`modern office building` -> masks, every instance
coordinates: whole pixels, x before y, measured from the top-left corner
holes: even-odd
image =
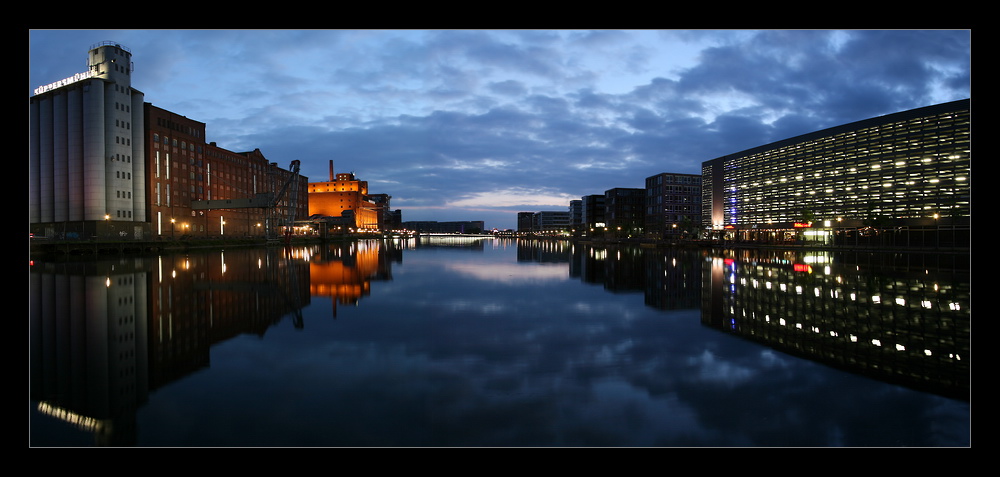
[[[524,233],[529,233],[533,231],[534,216],[534,212],[517,212],[517,231]]]
[[[484,221],[447,221],[443,222],[433,221],[408,221],[402,223],[402,227],[407,230],[422,233],[472,234],[478,234],[486,232]]]
[[[535,213],[537,232],[557,234],[569,231],[570,227],[570,213],[567,209],[566,211],[540,211]]]
[[[592,236],[602,234],[607,225],[605,219],[605,196],[602,194],[586,195],[581,198],[582,204],[582,222],[584,229],[584,235]]]
[[[661,173],[645,179],[646,196],[645,228],[648,238],[667,239],[696,234],[701,225],[701,185],[702,175],[692,174]]]
[[[131,87],[132,55],[128,49],[113,43],[99,43],[89,50],[87,71],[36,89],[29,102],[29,233],[48,237],[145,239],[150,232],[146,209],[143,93]]]
[[[564,211],[518,212],[518,232],[554,235],[562,235],[570,232],[571,226],[570,224],[571,218],[570,210]]]
[[[970,100],[966,99],[873,118],[807,134],[706,161],[702,167],[702,225],[718,236],[738,240],[767,241],[809,240],[847,244],[865,234],[893,231],[899,236],[905,230],[906,243],[925,242],[944,227],[959,245],[968,235],[970,209],[971,156],[970,133]]]
[[[646,190],[642,188],[614,188],[605,191],[605,216],[608,234],[616,238],[633,238],[641,236],[644,232],[645,226],[645,202]]]
[[[571,200],[569,204],[570,222],[571,235],[578,236],[583,232],[583,203],[582,199],[577,199],[575,200]]]

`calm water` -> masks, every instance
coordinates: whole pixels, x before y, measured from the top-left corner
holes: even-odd
[[[35,446],[780,446],[970,446],[969,372],[970,304],[968,256],[681,250],[594,247],[564,242],[410,240],[302,248],[241,249],[121,259],[36,261],[30,270],[30,445]]]

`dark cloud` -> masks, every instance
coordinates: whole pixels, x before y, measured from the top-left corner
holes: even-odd
[[[232,150],[260,149],[279,165],[298,158],[310,179],[326,180],[330,159],[338,170],[353,170],[370,183],[372,192],[391,194],[406,220],[485,220],[489,226],[515,227],[514,202],[534,210],[565,210],[570,197],[599,193],[614,187],[641,187],[645,177],[661,172],[699,173],[701,161],[835,125],[970,96],[971,38],[970,31],[806,31],[673,31],[452,30],[430,31],[320,30],[120,31],[35,31],[29,35],[31,88],[83,71],[88,46],[112,38],[133,50],[136,69],[134,84],[154,104],[206,123],[210,140]],[[488,197],[504,197],[493,208],[486,202]]]

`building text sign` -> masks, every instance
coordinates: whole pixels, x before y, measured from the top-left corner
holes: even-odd
[[[90,71],[78,73],[71,77],[38,87],[34,90],[34,94],[36,95],[71,84],[83,80],[93,77],[93,73]]]

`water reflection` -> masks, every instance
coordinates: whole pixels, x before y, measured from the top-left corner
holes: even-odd
[[[308,252],[277,249],[236,249],[211,253],[183,254],[90,261],[39,261],[29,270],[30,305],[31,369],[30,394],[41,412],[68,421],[87,423],[86,430],[93,433],[96,445],[130,445],[135,443],[135,412],[148,398],[149,393],[209,366],[210,347],[241,334],[261,335],[288,315],[297,329],[302,327],[301,309],[310,303]]]
[[[370,295],[371,281],[392,280],[391,263],[402,263],[402,249],[412,245],[412,240],[390,242],[383,247],[382,242],[368,240],[334,245],[326,247],[312,247],[313,251],[318,251],[318,255],[312,256],[309,262],[309,295],[314,296],[328,297],[332,299],[332,316],[337,317],[337,306],[345,304],[358,305],[362,297]]]
[[[711,327],[746,338],[784,352],[881,380],[964,400],[969,398],[970,291],[968,257],[963,255],[881,254],[841,252],[789,252],[743,250],[708,257],[703,292],[703,322]]]
[[[874,253],[762,250],[693,251],[688,249],[652,249],[637,247],[574,245],[567,242],[521,241],[518,260],[549,262],[562,260],[570,263],[570,274],[587,283],[599,284],[610,293],[644,293],[646,305],[661,309],[701,308],[703,325],[748,339],[779,351],[880,380],[962,400],[969,400],[970,292],[968,256],[960,254]]]
[[[720,405],[727,395],[693,383],[718,379],[731,387],[746,375],[754,346],[713,349],[705,334],[754,343],[850,372],[947,396],[968,399],[969,283],[960,258],[699,250],[604,247],[566,242],[497,240],[460,243],[410,241],[367,241],[322,247],[252,249],[102,260],[40,262],[31,269],[31,398],[35,412],[82,430],[69,445],[149,445],[138,438],[137,412],[167,388],[196,395],[186,410],[211,409],[206,397],[218,393],[228,412],[238,398],[257,426],[319,425],[290,435],[261,427],[262,445],[277,445],[294,435],[315,436],[305,445],[556,445],[667,445],[772,442],[751,434],[738,416],[725,423]],[[66,441],[45,432],[46,423],[34,416],[32,434],[42,446]],[[244,373],[262,381],[242,397],[230,388]],[[154,413],[175,426],[179,404],[159,405]],[[284,385],[295,399],[276,411],[266,407],[280,398]],[[246,434],[221,437],[214,445],[239,445]],[[255,362],[239,369],[227,367],[234,357]],[[285,382],[289,370],[306,378]],[[200,442],[189,435],[180,444]]]

